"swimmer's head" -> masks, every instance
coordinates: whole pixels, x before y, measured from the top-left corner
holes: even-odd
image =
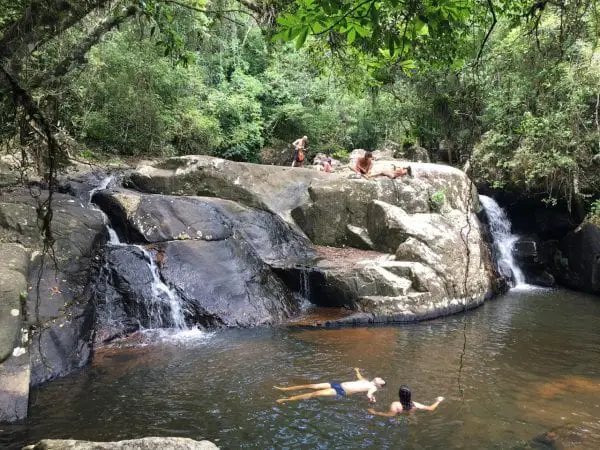
[[[365,151],[364,157],[367,158],[372,158],[372,152],[370,151]]]
[[[411,391],[407,386],[403,385],[401,385],[399,391],[399,398],[400,402],[402,405],[403,409],[407,410],[412,408],[411,395]]]
[[[379,377],[375,377],[372,381],[377,387],[381,387],[385,386],[386,382],[381,378]]]

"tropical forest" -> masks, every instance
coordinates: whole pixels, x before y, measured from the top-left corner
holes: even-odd
[[[600,448],[600,49],[600,5],[594,0],[0,0],[0,254],[0,422],[0,447],[9,449],[418,448],[480,449],[485,448]]]

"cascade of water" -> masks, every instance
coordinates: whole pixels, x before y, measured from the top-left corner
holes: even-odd
[[[169,326],[173,328],[181,330],[186,329],[186,325],[183,310],[178,297],[169,286],[164,283],[160,277],[158,268],[152,254],[140,245],[131,245],[142,252],[147,263],[153,278],[151,287],[152,291],[152,297],[151,304],[147,305],[148,312],[151,317],[150,328],[163,328],[164,324],[163,317],[166,310],[170,316]],[[111,227],[109,218],[101,210],[109,238],[108,244],[112,246],[130,246],[121,242],[115,230]],[[90,205],[94,194],[99,191],[105,189],[115,177],[111,175],[107,177],[96,187],[89,192],[89,199]],[[92,205],[92,208],[99,209]]]
[[[186,328],[185,320],[182,308],[178,297],[169,286],[164,283],[160,277],[158,267],[152,255],[144,247],[137,245],[135,246],[142,251],[148,263],[153,279],[152,286],[153,300],[154,302],[161,301],[166,298],[168,308],[170,311],[171,324],[173,328],[180,329]],[[162,327],[162,319],[158,316],[159,326]],[[155,305],[160,309],[160,305]]]
[[[110,183],[114,180],[114,175],[110,175],[103,179],[99,185],[91,190],[90,190],[88,199],[88,203],[92,204],[91,203],[93,197],[96,192],[106,189]]]
[[[514,243],[518,240],[518,236],[511,233],[511,224],[505,212],[494,199],[480,194],[479,199],[489,219],[490,232],[497,252],[497,264],[500,274],[507,279],[513,279],[514,283],[513,287],[525,284],[525,277],[515,261],[512,252]]]
[[[305,269],[300,269],[300,293],[303,298],[307,300],[310,300],[310,288],[309,275],[309,271]]]

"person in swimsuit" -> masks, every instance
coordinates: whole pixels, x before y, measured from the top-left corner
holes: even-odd
[[[397,167],[393,165],[393,171],[384,171],[371,175],[371,178],[381,176],[385,176],[391,179],[394,179],[402,176],[409,175],[409,177],[413,177],[412,171],[412,167],[410,165],[406,167]]]
[[[401,385],[399,391],[399,401],[396,401],[391,404],[388,412],[380,412],[373,409],[367,410],[372,414],[380,416],[391,417],[403,412],[410,412],[418,410],[434,411],[444,399],[444,397],[437,397],[436,402],[429,406],[414,402],[411,401],[411,391],[407,386]]]
[[[358,380],[338,383],[337,382],[321,383],[283,387],[275,386],[275,389],[283,391],[291,391],[305,389],[312,389],[316,391],[297,395],[290,397],[286,397],[276,400],[277,403],[281,403],[318,397],[335,396],[343,396],[357,393],[366,392],[370,402],[375,402],[376,400],[373,394],[380,388],[385,385],[385,381],[381,378],[377,377],[372,380],[365,379],[360,373],[359,368],[354,368]]]
[[[369,178],[369,173],[373,165],[372,156],[372,151],[366,151],[363,157],[357,159],[356,163],[352,170],[357,173],[360,177]]]
[[[306,146],[308,140],[307,136],[303,136],[303,137],[296,140],[291,144],[295,150],[294,157],[291,167],[304,167]]]

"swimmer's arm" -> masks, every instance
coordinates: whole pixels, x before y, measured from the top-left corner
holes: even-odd
[[[377,391],[377,387],[374,386],[370,388],[367,393],[367,397],[369,400],[369,401],[373,403],[376,402],[376,399],[373,394]]]
[[[356,377],[360,380],[365,380],[365,379],[360,373],[360,369],[358,368],[354,368],[355,374],[356,372]]]
[[[444,397],[437,397],[436,402],[429,406],[423,405],[419,403],[415,402],[413,403],[416,409],[419,409],[429,411],[434,411],[438,406],[444,399]]]

